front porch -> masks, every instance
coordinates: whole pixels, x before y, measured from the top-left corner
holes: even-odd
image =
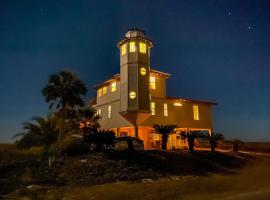
[[[138,138],[142,140],[143,140],[145,150],[157,149],[161,149],[161,142],[162,138],[160,134],[155,134],[150,131],[154,129],[152,127],[144,126],[139,126],[138,129]],[[194,130],[207,131],[211,133],[211,129],[207,129],[187,128],[177,128],[175,132],[169,136],[167,148],[168,150],[179,149],[184,149],[188,148],[188,144],[186,140],[186,139],[181,136],[181,132],[184,132],[188,130]],[[120,127],[122,128],[117,128],[111,129],[116,133],[116,137],[127,136],[136,137],[135,131],[135,127]]]

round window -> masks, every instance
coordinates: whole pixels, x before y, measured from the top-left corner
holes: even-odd
[[[129,93],[130,100],[131,99],[135,99],[136,97],[136,92],[132,91]]]
[[[141,75],[146,75],[147,71],[146,72],[146,68],[142,67],[141,66],[140,71]]]

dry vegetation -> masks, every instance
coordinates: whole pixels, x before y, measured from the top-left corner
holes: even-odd
[[[79,156],[58,158],[54,167],[50,169],[47,166],[47,162],[40,148],[33,148],[26,151],[17,150],[15,146],[11,145],[0,145],[0,194],[7,195],[13,199],[19,199],[19,196],[29,197],[27,199],[62,199],[64,196],[67,199],[92,199],[195,199],[223,199],[218,197],[230,196],[234,199],[249,198],[258,199],[270,194],[268,185],[269,175],[270,157],[256,157],[245,154],[223,153],[213,153],[202,151],[191,154],[185,151],[179,152],[147,151],[137,152],[131,155],[127,152],[122,152],[106,154],[100,153],[95,153]],[[27,185],[37,185],[32,189],[26,189]],[[240,195],[239,198],[235,196],[236,193]]]

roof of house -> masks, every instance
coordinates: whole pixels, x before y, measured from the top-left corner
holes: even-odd
[[[167,96],[166,99],[175,100],[181,101],[184,102],[189,102],[196,103],[205,104],[218,105],[218,103],[216,102],[207,101],[203,100],[198,100],[186,98],[178,97],[173,97]]]
[[[96,89],[102,86],[107,85],[108,85],[112,82],[118,80],[120,80],[120,74],[118,74],[120,73],[116,74],[111,78],[104,81],[94,86],[95,90]],[[151,69],[150,72],[151,73],[161,76],[166,77],[164,78],[169,78],[171,75],[167,73],[156,70]]]

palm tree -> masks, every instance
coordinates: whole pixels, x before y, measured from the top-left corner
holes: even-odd
[[[68,109],[72,109],[77,106],[83,106],[84,104],[83,100],[82,99],[82,95],[85,95],[87,93],[87,89],[84,83],[80,80],[76,74],[69,71],[61,71],[57,74],[54,74],[49,77],[49,81],[47,85],[43,88],[42,92],[45,98],[46,102],[50,103],[49,106],[50,110],[54,105],[58,111],[60,115],[61,116],[58,124],[59,126],[59,140],[61,139],[64,132],[65,123],[67,112]]]
[[[172,134],[177,126],[175,125],[160,125],[154,124],[153,127],[154,130],[151,131],[152,133],[159,134],[162,136],[162,148],[163,150],[167,150],[167,144],[169,135]]]
[[[84,135],[83,138],[84,141],[90,145],[95,145],[95,146],[96,151],[101,151],[107,148],[110,148],[115,144],[116,140],[116,139],[114,131],[105,129],[100,129],[89,127],[85,127],[85,130],[87,130]]]
[[[97,115],[96,114],[95,110],[91,108],[82,108],[84,109],[79,109],[79,122],[84,124],[84,126],[89,127],[93,127],[98,128],[100,127],[98,122],[99,116]]]
[[[187,139],[190,152],[193,152],[194,150],[194,143],[195,139],[199,138],[203,138],[203,134],[199,131],[196,131],[188,130],[184,132],[181,132],[181,136],[185,138],[186,139]]]
[[[34,146],[44,146],[47,148],[49,148],[51,144],[55,142],[58,136],[59,131],[56,127],[57,122],[57,118],[53,115],[48,115],[47,118],[37,117],[33,117],[31,120],[35,122],[26,122],[23,124],[23,128],[26,132],[22,132],[15,135],[14,138],[20,138],[20,139],[16,141],[16,143],[18,147],[27,148]]]
[[[216,147],[217,147],[218,142],[224,140],[224,136],[220,133],[211,132],[213,133],[209,134],[211,133],[207,133],[206,138],[209,142],[211,146],[211,151],[214,152]]]

